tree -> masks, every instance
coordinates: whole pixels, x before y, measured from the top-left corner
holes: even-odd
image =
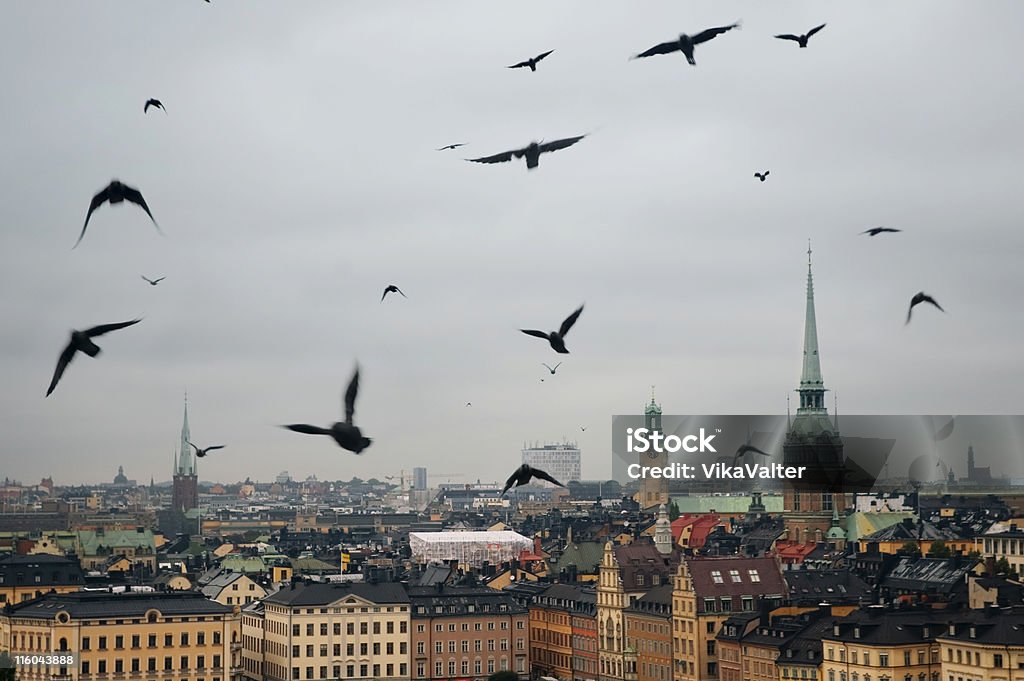
[[[937,558],[951,558],[952,552],[943,540],[939,540],[932,543],[928,552],[928,557]]]
[[[512,671],[500,671],[492,674],[488,677],[488,681],[519,681],[519,677],[518,674]]]
[[[670,504],[668,510],[668,516],[670,521],[675,521],[681,515],[680,510],[676,502],[673,500]]]
[[[0,681],[14,681],[16,680],[14,664],[8,652],[4,651],[0,653]]]
[[[908,541],[903,544],[899,550],[899,553],[914,556],[920,556],[921,552],[918,543],[913,541]]]
[[[1017,578],[1017,573],[1013,568],[1007,559],[1004,557],[996,561],[994,566],[996,574],[1004,574],[1013,579]]]

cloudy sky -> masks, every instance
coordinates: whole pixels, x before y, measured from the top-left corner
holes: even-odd
[[[523,1],[512,4],[447,1],[264,2],[259,0],[128,0],[93,3],[16,3],[5,6],[0,31],[0,181],[0,473],[29,483],[51,474],[58,484],[109,481],[121,463],[130,478],[169,480],[187,389],[194,440],[229,447],[202,462],[201,479],[269,479],[280,471],[323,479],[393,475],[418,465],[465,480],[504,478],[519,462],[523,441],[578,440],[587,479],[611,474],[611,415],[636,412],[649,399],[652,383],[667,414],[780,413],[800,376],[808,237],[812,241],[823,375],[845,414],[1022,414],[1021,363],[1024,115],[1017,54],[1024,41],[1024,6],[1015,2],[834,2]],[[375,444],[358,458],[328,440],[282,430],[281,423],[329,424],[341,416],[340,397],[358,358],[363,370],[356,420]],[[101,339],[102,356],[76,358],[52,397],[43,397],[69,329],[139,317],[143,323]],[[102,206],[80,247],[72,251],[92,195],[115,177],[142,190],[166,237],[134,205]],[[585,132],[592,135],[527,172],[524,162],[482,166],[461,160]],[[744,26],[697,47],[694,68],[679,53],[631,62],[628,57],[662,41],[739,19]],[[518,328],[552,328],[585,301],[563,357]],[[921,289],[935,296],[949,313],[920,308],[904,327],[908,299]],[[806,50],[771,37],[828,22]],[[536,73],[504,67],[553,48]],[[879,224],[903,231],[871,239],[858,233]],[[389,282],[409,294],[378,302]],[[150,96],[162,99],[168,113],[141,108]],[[455,151],[433,151],[455,141],[469,144]],[[151,288],[139,275],[168,278]],[[562,360],[556,377],[540,366]],[[771,169],[763,185],[751,173]]]

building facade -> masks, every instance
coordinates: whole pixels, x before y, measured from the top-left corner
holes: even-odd
[[[575,443],[565,443],[561,444],[548,444],[525,447],[522,451],[522,463],[545,471],[564,484],[581,479],[581,451]],[[553,483],[540,480],[534,480],[529,484],[544,487],[554,487]]]
[[[409,678],[410,611],[408,596],[400,583],[309,583],[294,582],[262,601],[262,622],[256,610],[246,610],[246,659],[262,661],[262,668],[255,677],[271,681],[288,681],[335,678],[358,679],[402,680]]]
[[[534,596],[529,607],[530,637],[530,662],[533,676],[546,676],[561,679],[597,679],[596,594],[593,589],[569,584],[552,584]]]
[[[474,679],[480,681],[499,671],[510,671],[525,679],[529,676],[529,617],[527,608],[517,603],[510,594],[485,587],[464,587],[439,585],[409,588],[412,630],[411,679],[421,681],[436,681],[456,679]]]
[[[241,677],[240,610],[215,603],[196,593],[135,593],[77,592],[62,594],[49,594],[5,609],[0,615],[0,647],[13,655],[41,655],[65,653],[74,657],[76,665],[50,668],[19,666],[18,681],[49,681],[53,678],[96,681],[137,678],[157,681],[186,678],[213,681],[238,681]]]

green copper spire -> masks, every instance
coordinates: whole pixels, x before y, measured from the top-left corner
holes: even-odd
[[[817,333],[814,301],[813,278],[811,268],[811,248],[809,239],[808,248],[808,267],[804,339],[803,364],[799,390],[800,396],[800,404],[797,413],[825,413],[824,394],[825,390],[821,372]]]

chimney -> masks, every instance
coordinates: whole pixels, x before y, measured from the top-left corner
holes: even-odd
[[[534,554],[539,556],[543,554],[541,554],[541,537],[534,537]]]

